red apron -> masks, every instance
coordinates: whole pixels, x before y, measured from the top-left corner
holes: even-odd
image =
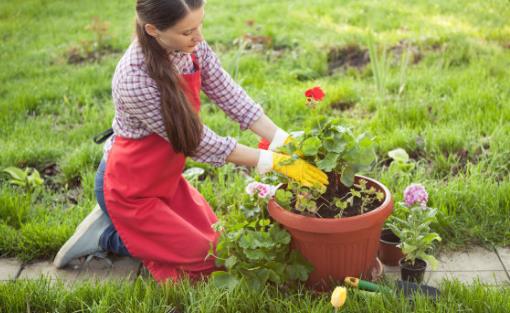
[[[107,210],[116,229],[130,254],[143,262],[155,279],[161,282],[170,278],[177,281],[184,272],[194,279],[215,270],[214,258],[205,259],[212,243],[215,247],[218,235],[210,226],[218,220],[211,208],[201,194],[185,180],[182,174],[185,164],[185,155],[174,151],[170,143],[157,134],[152,134],[140,139],[132,139],[116,136],[107,161],[104,183],[104,193]],[[200,67],[193,53],[194,73],[181,75],[185,92],[191,102],[198,111],[200,110],[200,94],[201,84]]]

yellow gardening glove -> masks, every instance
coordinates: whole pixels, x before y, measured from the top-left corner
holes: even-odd
[[[277,153],[266,150],[260,150],[259,163],[258,161],[257,168],[261,174],[269,170],[273,170],[295,180],[304,186],[311,187],[325,188],[328,183],[328,179],[326,174],[318,168],[307,162],[302,159],[297,159],[288,164],[283,164],[281,163],[291,159],[292,158],[288,155]]]

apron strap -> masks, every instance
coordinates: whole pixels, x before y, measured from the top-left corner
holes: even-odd
[[[98,134],[93,137],[93,141],[97,144],[100,144],[104,142],[114,133],[113,128],[110,128]]]

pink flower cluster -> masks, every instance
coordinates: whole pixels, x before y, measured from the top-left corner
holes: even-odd
[[[252,195],[256,194],[261,198],[267,199],[268,198],[272,197],[276,191],[276,187],[266,184],[258,182],[251,182],[246,186],[245,191],[247,194]]]
[[[423,185],[419,184],[410,184],[404,191],[404,201],[407,207],[411,207],[417,203],[418,203],[422,206],[426,206],[426,205],[428,201],[428,194]]]

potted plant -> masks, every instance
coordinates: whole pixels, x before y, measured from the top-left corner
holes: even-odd
[[[382,183],[370,178],[355,174],[369,169],[375,158],[372,139],[364,133],[356,137],[351,129],[341,124],[339,119],[316,114],[309,121],[304,130],[298,134],[294,133],[294,140],[281,148],[281,152],[292,155],[290,162],[300,157],[324,171],[328,177],[329,183],[326,189],[319,187],[304,187],[284,176],[278,176],[282,184],[268,204],[269,215],[288,230],[292,237],[292,245],[313,265],[314,269],[307,283],[318,290],[328,288],[336,281],[343,281],[346,276],[362,277],[371,280],[371,274],[377,264],[376,260],[382,224],[393,209],[393,201],[390,192]],[[308,98],[308,103],[314,104],[314,98],[312,93]]]
[[[428,263],[434,269],[437,265],[437,260],[433,255],[427,254],[435,241],[441,241],[441,237],[435,232],[431,230],[430,224],[436,221],[437,209],[427,207],[428,195],[424,187],[420,184],[411,184],[404,190],[404,202],[398,204],[402,210],[406,212],[406,218],[395,217],[390,219],[387,225],[401,240],[400,246],[404,255],[399,261],[399,265],[401,269],[401,279],[421,283]]]
[[[392,218],[396,217],[405,218],[406,210],[402,210],[400,206],[396,206],[386,222],[386,224],[381,233],[378,256],[382,263],[389,266],[399,266],[399,260],[404,257],[402,250],[399,245],[400,243],[400,238],[390,229],[386,225],[388,223],[390,223]],[[410,176],[409,172],[413,170],[416,164],[410,160],[409,156],[405,150],[401,148],[397,148],[388,152],[388,156],[392,160],[388,168],[388,173],[391,178],[398,179]]]

